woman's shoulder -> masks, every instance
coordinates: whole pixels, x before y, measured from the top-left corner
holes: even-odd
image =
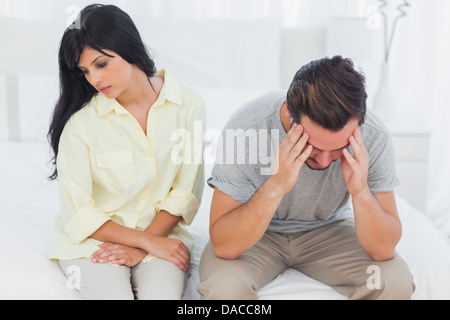
[[[77,118],[82,121],[84,120],[88,120],[90,118],[97,117],[98,112],[97,112],[100,107],[106,103],[107,99],[101,94],[97,93],[97,94],[93,96],[91,100],[84,105],[80,110],[75,113],[74,113],[73,117]]]
[[[181,98],[182,104],[186,104],[188,102],[202,100],[202,97],[198,90],[191,86],[185,83],[178,81],[178,79],[174,77],[171,73],[164,69],[162,69],[155,75],[160,77],[161,81],[163,81],[164,88],[163,90],[166,95],[171,97],[175,102]]]
[[[203,97],[199,90],[189,85],[181,83],[179,86],[181,100],[181,104],[189,108],[198,108],[203,106],[205,102]]]
[[[188,118],[191,118],[192,116],[196,117],[200,114],[206,114],[206,107],[205,102],[202,95],[194,88],[187,85],[180,85],[180,90],[181,94],[182,104],[186,109]]]
[[[75,133],[81,130],[83,126],[87,124],[92,118],[96,117],[96,113],[94,107],[97,102],[97,95],[96,95],[78,111],[73,114],[67,122],[63,131]]]

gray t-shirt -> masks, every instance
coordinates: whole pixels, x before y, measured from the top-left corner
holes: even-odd
[[[281,122],[280,114],[281,108],[286,99],[286,91],[275,91],[247,103],[234,113],[225,127],[218,145],[216,162],[208,182],[211,188],[217,188],[244,205],[267,180],[272,172],[277,151],[286,134]],[[314,229],[335,222],[353,218],[350,198],[341,170],[340,158],[324,171],[311,170],[306,164],[302,166],[298,180],[291,192],[285,195],[275,213],[268,230],[274,232],[289,233]],[[368,111],[365,123],[361,127],[361,134],[370,159],[368,179],[369,187],[373,193],[393,191],[399,182],[396,173],[394,147],[388,131],[378,118]]]

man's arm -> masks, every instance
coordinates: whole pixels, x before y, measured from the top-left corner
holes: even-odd
[[[355,219],[355,227],[358,240],[361,245],[369,254],[375,260],[388,260],[393,258],[395,254],[395,248],[400,239],[402,231],[401,224],[397,211],[395,200],[394,192],[390,192],[373,194],[370,189],[367,181],[369,161],[369,157],[364,145],[359,127],[349,139],[352,148],[354,152],[354,157],[345,149],[342,161],[342,169],[349,193],[352,195],[352,199]]]
[[[401,237],[402,229],[396,206],[394,192],[373,194],[368,192],[353,198],[353,203],[355,218],[355,226],[358,239],[361,245],[370,255],[374,259],[379,261],[392,259],[395,254],[395,248]]]
[[[235,259],[248,250],[261,239],[267,228],[284,194],[278,193],[271,187],[268,181],[259,189],[247,203],[243,205],[218,189],[215,189],[212,201],[211,208],[210,234],[213,247],[217,256],[224,259]]]
[[[309,156],[312,150],[312,146],[305,147],[309,137],[308,133],[303,134],[303,126],[294,124],[279,148],[275,165],[274,173],[261,187],[246,204],[241,204],[216,188],[213,197],[211,207],[210,234],[212,245],[217,256],[224,259],[235,259],[255,245],[261,239],[269,224],[284,195],[291,191],[297,181],[302,166]]]

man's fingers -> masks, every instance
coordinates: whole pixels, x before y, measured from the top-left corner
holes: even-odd
[[[313,149],[314,148],[310,145],[308,145],[308,146],[300,155],[296,160],[300,165],[303,165],[309,157],[310,156]]]
[[[355,159],[346,148],[345,150],[344,148],[343,153],[344,157],[347,162],[352,168],[353,169],[355,169],[355,167],[358,163]]]
[[[360,127],[357,127],[354,132],[353,136],[355,137],[356,141],[359,145],[363,145],[364,144],[363,141]]]
[[[361,152],[361,148],[359,144],[357,142],[354,136],[352,136],[354,135],[350,136],[349,141],[353,151],[355,155],[360,153]]]
[[[286,137],[286,140],[290,149],[297,143],[303,133],[304,129],[302,128],[304,127],[299,124],[294,124],[289,131]]]
[[[290,156],[291,162],[292,163],[301,156],[302,152],[304,152],[305,148],[306,145],[309,139],[309,134],[306,132],[305,132],[293,147],[290,152]]]
[[[368,154],[363,141],[361,133],[360,128],[356,128],[352,136],[350,136],[349,141],[353,151],[354,155],[354,159],[355,159],[359,162],[364,162],[368,161]]]

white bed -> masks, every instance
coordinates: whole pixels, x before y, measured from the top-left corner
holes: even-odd
[[[50,182],[46,179],[51,172],[49,147],[45,140],[49,114],[57,92],[57,77],[53,74],[48,75],[44,70],[55,70],[52,58],[47,65],[29,75],[26,71],[15,73],[13,61],[25,62],[14,55],[19,53],[1,51],[0,57],[0,161],[0,299],[81,299],[80,295],[67,287],[67,280],[57,265],[47,259],[47,247],[53,236],[53,223],[59,209],[57,182]],[[233,110],[246,101],[266,91],[284,86],[296,70],[292,66],[300,66],[310,59],[320,57],[324,52],[324,29],[282,30],[276,21],[257,21],[251,22],[221,21],[166,22],[165,35],[153,31],[158,22],[139,22],[145,20],[137,17],[138,26],[147,40],[155,50],[154,54],[159,66],[165,67],[182,82],[192,84],[206,100],[208,128],[212,130],[220,130]],[[412,206],[407,195],[397,197],[399,213],[403,224],[403,236],[397,250],[407,262],[417,283],[413,299],[450,299],[450,247],[448,238],[437,229],[431,220]],[[293,270],[289,269],[259,291],[259,299],[347,299],[331,288]],[[188,228],[196,240],[186,294],[188,299],[202,299],[196,290],[199,279],[198,269],[201,253],[208,240],[209,206],[213,190],[205,186],[202,204],[193,225]],[[48,36],[49,47],[34,48],[34,54],[43,57],[54,57],[56,40]],[[13,42],[18,37],[22,43],[27,43],[25,36],[31,34],[34,38],[40,28],[34,24],[20,37],[12,35],[8,41]],[[177,48],[165,41],[165,37],[179,37],[180,43]],[[205,168],[207,177],[212,168],[211,157],[207,155],[209,160]],[[198,43],[197,50],[189,49],[189,43]],[[207,147],[208,152],[214,149],[212,144]],[[251,39],[253,46],[245,45]],[[222,54],[213,55],[213,49]],[[2,23],[18,23],[16,20]],[[302,45],[294,45],[293,40]]]
[[[0,299],[81,299],[77,291],[68,289],[66,279],[57,265],[47,259],[46,248],[54,235],[53,223],[59,208],[57,183],[46,181],[50,169],[48,165],[49,149],[45,143],[25,143],[1,142],[0,170],[0,250],[2,257],[0,267]],[[413,299],[450,299],[450,248],[445,237],[436,229],[431,221],[415,209],[404,199],[398,198],[398,206],[403,225],[404,232],[398,250],[408,264],[415,279],[417,287]],[[346,299],[329,287],[289,268],[277,278],[259,291],[260,299]],[[196,241],[186,295],[189,299],[201,299],[196,290],[199,278],[198,269],[201,252],[208,239],[208,213],[212,190],[205,189],[203,203],[194,223],[189,229]]]

